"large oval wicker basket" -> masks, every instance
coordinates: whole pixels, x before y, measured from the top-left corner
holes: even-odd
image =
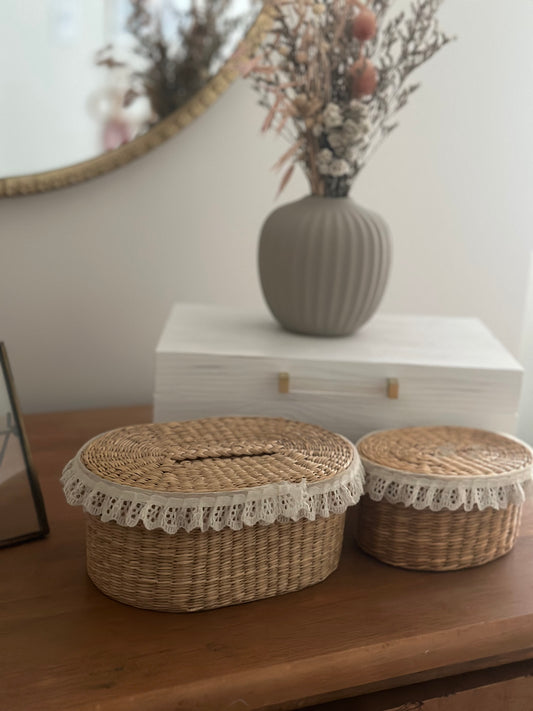
[[[262,418],[213,418],[196,421],[135,426],[112,431],[91,440],[65,468],[62,480],[68,503],[83,506],[87,516],[87,567],[90,578],[102,592],[125,603],[144,608],[171,611],[193,611],[244,602],[298,590],[323,580],[337,567],[342,543],[345,510],[362,496],[364,473],[355,447],[343,438],[318,427],[280,419]]]
[[[358,449],[366,471],[365,494],[361,501],[356,539],[362,549],[385,563],[411,569],[443,571],[460,569],[484,564],[509,552],[514,544],[518,533],[523,500],[531,490],[532,452],[528,446],[511,437],[474,429],[455,427],[415,427],[371,433],[358,441]]]

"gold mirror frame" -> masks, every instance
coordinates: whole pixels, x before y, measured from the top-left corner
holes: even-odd
[[[271,23],[269,8],[269,0],[265,0],[258,16],[233,55],[204,87],[184,105],[165,118],[144,134],[121,146],[94,158],[65,167],[44,172],[21,176],[0,178],[0,197],[8,197],[43,192],[77,184],[109,172],[138,158],[164,142],[193,121],[221,96],[239,75],[238,62],[252,54],[261,42]]]

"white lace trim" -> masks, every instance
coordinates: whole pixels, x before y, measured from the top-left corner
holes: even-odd
[[[305,480],[300,483],[288,483],[273,484],[230,492],[214,492],[206,495],[188,494],[156,494],[140,488],[122,485],[106,481],[88,470],[81,461],[80,453],[67,464],[60,479],[68,504],[83,506],[84,511],[98,517],[104,522],[113,521],[122,526],[132,527],[141,522],[149,530],[160,528],[172,535],[181,528],[188,532],[194,529],[218,531],[226,527],[236,530],[242,529],[243,525],[270,524],[276,521],[296,521],[304,518],[312,521],[319,517],[328,517],[333,514],[344,513],[348,507],[358,502],[364,491],[364,471],[358,453],[354,450],[354,460],[348,468],[331,478],[322,482],[308,484]]]
[[[487,508],[504,509],[513,504],[522,504],[528,497],[533,495],[533,472],[531,466],[509,473],[484,475],[475,477],[444,477],[433,475],[412,474],[403,471],[381,466],[362,458],[361,460],[366,471],[365,492],[374,501],[385,500],[394,504],[401,503],[419,510],[428,508],[433,511],[447,510],[456,510],[463,506],[467,512],[475,508],[482,510]]]

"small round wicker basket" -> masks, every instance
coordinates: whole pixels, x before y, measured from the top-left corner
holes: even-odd
[[[356,539],[362,549],[385,563],[410,569],[444,571],[481,565],[508,553],[514,545],[518,532],[523,502],[532,489],[532,451],[528,446],[511,437],[480,430],[457,427],[414,427],[370,433],[356,444],[366,471],[365,494],[361,501]]]
[[[346,440],[319,427],[274,418],[212,418],[195,421],[134,426],[108,432],[88,442],[64,470],[62,481],[68,503],[82,505],[87,516],[87,568],[90,578],[102,592],[122,602],[139,607],[167,611],[193,611],[244,602],[297,590],[325,579],[337,566],[341,548],[346,507],[357,502],[362,494],[364,473],[355,447]]]

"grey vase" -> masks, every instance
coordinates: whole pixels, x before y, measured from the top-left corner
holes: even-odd
[[[273,315],[285,329],[293,332],[318,336],[345,336],[353,333],[372,317],[381,300],[389,277],[391,258],[391,242],[388,226],[380,216],[355,204],[350,197],[336,198],[311,196],[278,208],[267,219],[262,228],[259,245],[259,271],[264,297]]]

